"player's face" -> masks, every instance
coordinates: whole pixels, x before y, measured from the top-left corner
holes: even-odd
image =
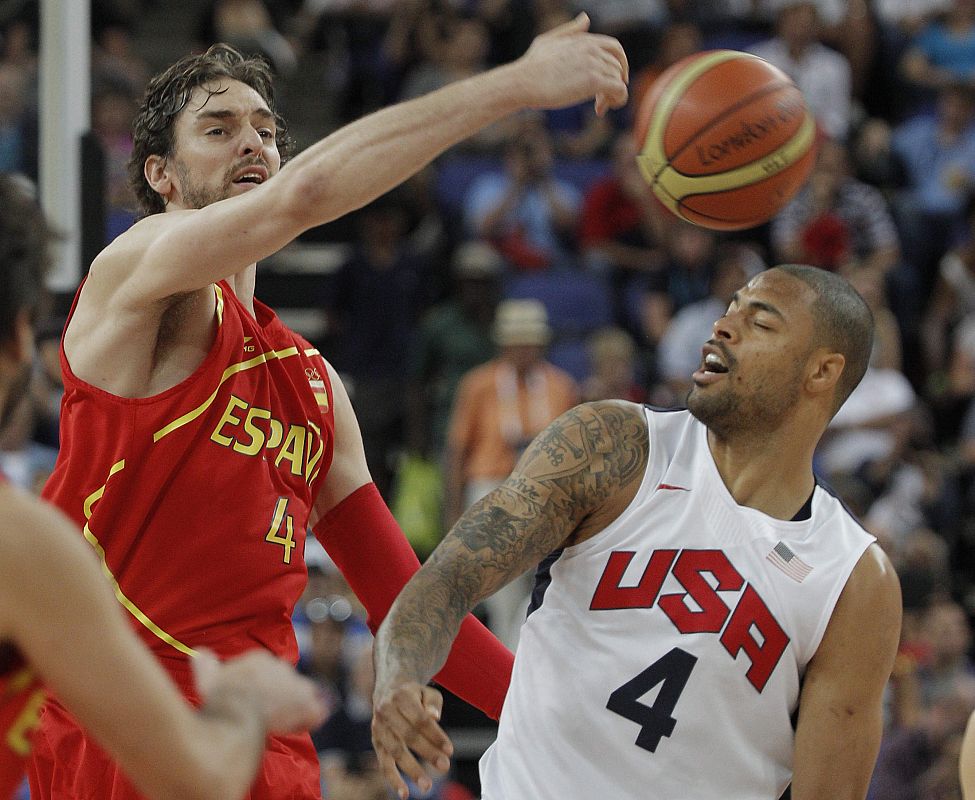
[[[274,118],[267,105],[255,90],[240,81],[225,79],[206,87],[197,87],[176,122],[174,132],[173,180],[176,193],[172,203],[178,208],[201,208],[214,202],[255,189],[279,170],[281,161],[276,142],[276,128]]]
[[[738,434],[771,432],[797,407],[808,360],[813,350],[813,321],[810,309],[815,299],[815,291],[801,281],[781,271],[771,270],[759,275],[736,293],[724,316],[715,323],[712,337],[703,347],[701,367],[692,375],[693,386],[687,398],[688,409],[722,439]]]

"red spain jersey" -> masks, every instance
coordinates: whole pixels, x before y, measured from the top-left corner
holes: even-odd
[[[294,662],[298,655],[290,616],[307,579],[303,553],[310,508],[331,463],[334,425],[331,388],[322,356],[306,340],[288,329],[268,307],[255,300],[256,318],[248,312],[225,281],[215,285],[217,332],[209,354],[193,374],[173,388],[146,399],[116,397],[77,378],[61,351],[65,390],[61,414],[61,446],[58,460],[44,493],[82,528],[145,642],[161,657],[189,654],[203,645],[226,657],[258,645]]]
[[[25,663],[18,650],[8,643],[0,642],[0,800],[8,800],[22,782],[25,774],[25,761],[30,752],[32,736],[37,725],[39,712],[45,698],[45,693],[32,669]],[[0,485],[6,481],[4,474],[0,471]]]
[[[0,800],[9,800],[24,778],[26,759],[30,752],[32,735],[38,724],[38,715],[45,698],[45,693],[32,669],[26,665],[15,649],[8,645],[0,644]]]

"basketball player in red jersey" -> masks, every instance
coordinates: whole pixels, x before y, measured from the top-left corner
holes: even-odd
[[[298,657],[290,616],[307,578],[302,558],[305,530],[311,527],[378,625],[396,594],[419,564],[370,480],[353,409],[337,376],[320,354],[255,298],[256,263],[294,239],[298,234],[364,205],[402,181],[447,148],[505,115],[527,108],[560,107],[594,97],[598,114],[626,103],[627,64],[617,40],[588,33],[587,16],[538,37],[523,58],[412,101],[379,111],[341,129],[281,166],[285,131],[274,107],[268,71],[225,45],[182,60],[151,81],[135,124],[133,164],[136,190],[148,215],[97,256],[76,298],[63,338],[62,367],[65,384],[60,457],[45,493],[83,528],[142,637],[189,696],[194,694],[188,659],[203,645],[226,658],[256,644],[292,661]],[[129,798],[137,795],[57,703],[44,712],[31,769],[32,798]],[[439,682],[493,716],[498,716],[510,676],[511,655],[469,616]],[[272,738],[251,798],[320,798],[317,758],[308,735]]]
[[[208,699],[196,715],[132,631],[99,572],[97,561],[67,519],[53,508],[5,482],[0,473],[0,800],[8,800],[24,777],[25,762],[44,695],[42,681],[75,711],[90,733],[112,753],[142,791],[153,798],[242,797],[259,766],[266,732],[304,729],[321,721],[324,710],[312,683],[266,652],[257,649],[220,667],[211,656],[202,660],[198,678]],[[42,213],[23,188],[8,177],[0,177],[0,425],[25,388],[33,351],[32,323],[41,296],[48,235]]]

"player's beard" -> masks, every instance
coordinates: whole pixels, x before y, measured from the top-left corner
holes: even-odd
[[[768,435],[779,427],[780,423],[797,405],[800,393],[800,378],[803,365],[796,361],[787,380],[771,380],[766,376],[762,376],[748,388],[738,389],[733,387],[733,372],[728,373],[724,385],[701,388],[694,385],[687,396],[687,409],[722,441]]]
[[[176,171],[179,178],[183,203],[185,208],[201,209],[215,202],[225,199],[230,196],[230,189],[233,183],[229,172],[225,177],[222,186],[218,189],[198,183],[193,178],[189,169],[183,164],[177,161],[176,166]]]

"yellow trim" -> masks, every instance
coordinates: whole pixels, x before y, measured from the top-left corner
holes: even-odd
[[[119,584],[108,565],[105,552],[97,538],[86,522],[83,532],[86,539],[96,552],[100,558],[102,570],[111,584],[117,599],[139,622],[161,640],[183,653],[190,656],[196,656],[196,651],[179,641],[159,627],[124,594]]]
[[[215,399],[223,383],[235,374],[261,365],[275,359],[281,360],[298,354],[297,346],[278,351],[272,350],[226,368],[212,394],[201,405],[171,422],[158,431],[153,436],[153,443],[157,442],[170,433],[194,420],[206,411]]]
[[[86,498],[84,502],[83,510],[86,520],[90,520],[92,511],[92,507],[103,495],[107,485],[107,480],[125,467],[125,460],[123,459],[115,463],[110,469],[106,483]]]
[[[223,320],[224,300],[222,289],[218,284],[213,284],[215,292],[216,302],[216,312],[218,319],[218,325],[222,325]]]
[[[151,620],[123,593],[119,584],[107,563],[106,553],[86,522],[83,532],[85,538],[96,552],[100,559],[102,570],[112,586],[116,597],[123,606],[141,623],[160,639],[176,649],[189,655],[196,655],[195,651],[180,642],[160,628]],[[93,506],[104,494],[109,478],[126,467],[124,459],[115,463],[110,469],[107,482],[89,495],[84,502],[84,513],[86,520],[90,520]]]
[[[317,355],[320,355],[320,351],[315,348],[309,348],[304,350],[304,355],[309,357]]]

